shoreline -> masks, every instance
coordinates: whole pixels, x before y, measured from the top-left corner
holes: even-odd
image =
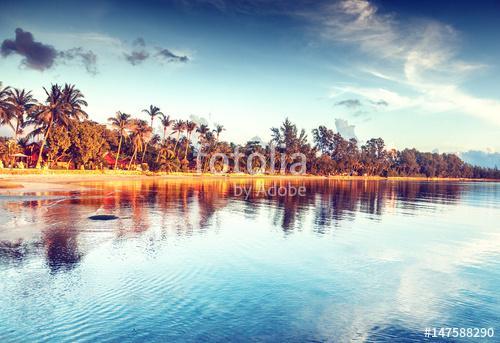
[[[0,195],[10,194],[14,192],[42,192],[62,190],[70,188],[74,189],[75,184],[81,187],[85,187],[80,183],[94,182],[136,181],[151,180],[170,180],[181,181],[221,180],[230,181],[262,179],[273,180],[327,180],[360,181],[420,181],[443,182],[457,181],[468,182],[499,182],[500,180],[484,179],[450,178],[431,178],[414,176],[410,177],[352,176],[289,175],[243,174],[221,174],[175,173],[156,173],[133,171],[115,171],[109,170],[105,171],[53,170],[36,170],[32,169],[20,170],[0,170]]]

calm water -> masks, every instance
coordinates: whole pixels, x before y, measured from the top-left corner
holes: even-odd
[[[255,192],[247,198],[233,194],[238,183],[216,181],[193,183],[150,181],[121,183],[91,183],[86,190],[33,194],[0,196],[0,342],[45,341],[63,342],[94,341],[270,341],[422,341],[425,327],[494,327],[496,332],[492,342],[500,339],[500,183],[465,183],[329,181],[303,183],[308,191],[304,197],[268,196]],[[96,214],[114,214],[120,218],[114,221],[92,221],[87,218]],[[269,183],[254,181],[246,186],[269,187]]]

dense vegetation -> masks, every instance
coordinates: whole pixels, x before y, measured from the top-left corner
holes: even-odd
[[[0,138],[0,165],[15,167],[98,169],[136,169],[171,172],[195,170],[198,161],[202,171],[208,171],[212,160],[217,171],[264,172],[288,171],[301,155],[305,157],[307,173],[322,175],[424,176],[435,177],[500,178],[500,170],[472,166],[463,162],[457,155],[420,152],[415,149],[405,149],[401,151],[386,148],[382,138],[373,138],[361,145],[354,139],[346,139],[325,126],[320,126],[312,131],[313,144],[308,141],[306,132],[299,129],[287,119],[278,128],[271,128],[271,139],[268,145],[258,141],[250,141],[243,145],[226,142],[220,139],[225,129],[221,124],[212,129],[189,120],[175,120],[153,105],[143,111],[149,118],[149,122],[119,111],[108,119],[107,125],[91,121],[85,110],[87,103],[82,92],[73,85],[54,85],[45,90],[46,98],[44,102],[37,101],[29,91],[4,87],[0,85],[0,124],[10,127],[13,133],[11,138]],[[223,154],[229,157],[225,165],[222,158],[211,158]],[[247,164],[248,158],[257,154],[265,158],[251,158],[252,164]],[[161,125],[162,130],[154,131],[155,125]],[[274,170],[270,169],[274,162]]]

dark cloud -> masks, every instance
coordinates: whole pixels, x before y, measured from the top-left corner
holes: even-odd
[[[345,100],[340,101],[336,103],[335,102],[335,106],[344,106],[348,108],[356,108],[361,106],[362,105],[359,99],[347,99]]]
[[[35,41],[32,33],[19,28],[15,29],[16,39],[5,39],[2,43],[0,50],[2,56],[6,57],[12,54],[17,54],[23,57],[21,64],[28,68],[43,71],[51,68],[58,62],[63,62],[77,60],[81,63],[90,74],[95,75],[97,72],[97,57],[95,53],[90,50],[85,51],[82,47],[73,48],[65,51],[59,51],[52,46]]]
[[[186,56],[180,56],[175,54],[169,50],[165,48],[159,49],[158,54],[158,55],[165,59],[169,62],[180,62],[185,63],[189,61],[189,58]]]
[[[137,65],[141,63],[145,60],[149,58],[149,53],[143,50],[139,51],[133,51],[129,54],[125,53],[124,55],[126,60],[133,65]]]
[[[379,100],[377,101],[370,101],[373,105],[378,106],[386,106],[390,105],[384,100]]]
[[[25,31],[18,27],[15,31],[15,39],[5,39],[2,43],[0,50],[2,56],[6,57],[12,54],[17,54],[23,57],[22,64],[28,68],[34,69],[42,71],[52,67],[58,55],[57,50],[52,46],[43,44],[43,43],[35,41],[32,33]]]
[[[353,138],[357,139],[355,132],[355,125],[349,125],[348,121],[343,119],[337,118],[335,120],[335,124],[337,132],[339,132],[344,138],[349,139]]]
[[[97,55],[90,50],[86,51],[81,47],[77,48],[73,48],[59,53],[59,57],[66,60],[79,60],[85,68],[87,72],[93,75],[97,75]]]

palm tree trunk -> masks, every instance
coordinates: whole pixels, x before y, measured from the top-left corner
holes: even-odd
[[[176,144],[175,142],[174,151],[175,155],[178,157],[177,151],[177,147],[179,140],[180,136],[180,132],[178,132],[177,135]]]
[[[20,127],[19,119],[16,124],[16,126],[14,134],[14,139],[17,143],[18,131],[19,133],[19,125]]]
[[[131,159],[129,163],[128,169],[130,170],[132,163],[134,160],[137,154],[137,145],[134,150],[134,152]]]
[[[120,139],[117,153],[115,161],[114,170],[118,169],[117,168],[118,161],[121,149],[122,141],[123,137],[124,136],[120,135]]]
[[[41,144],[39,153],[37,161],[36,167],[38,170],[41,166],[43,150],[45,146],[48,135],[49,135],[52,123],[52,120],[47,128],[45,135],[44,134],[42,142]]]
[[[188,149],[190,142],[190,133],[188,133],[187,138],[185,153],[184,159],[187,160],[187,155]]]
[[[149,141],[145,143],[145,145],[141,160],[141,163],[145,162],[144,161],[145,156],[149,143]],[[154,131],[153,124],[154,117],[151,118],[151,123],[152,135],[154,135]]]

